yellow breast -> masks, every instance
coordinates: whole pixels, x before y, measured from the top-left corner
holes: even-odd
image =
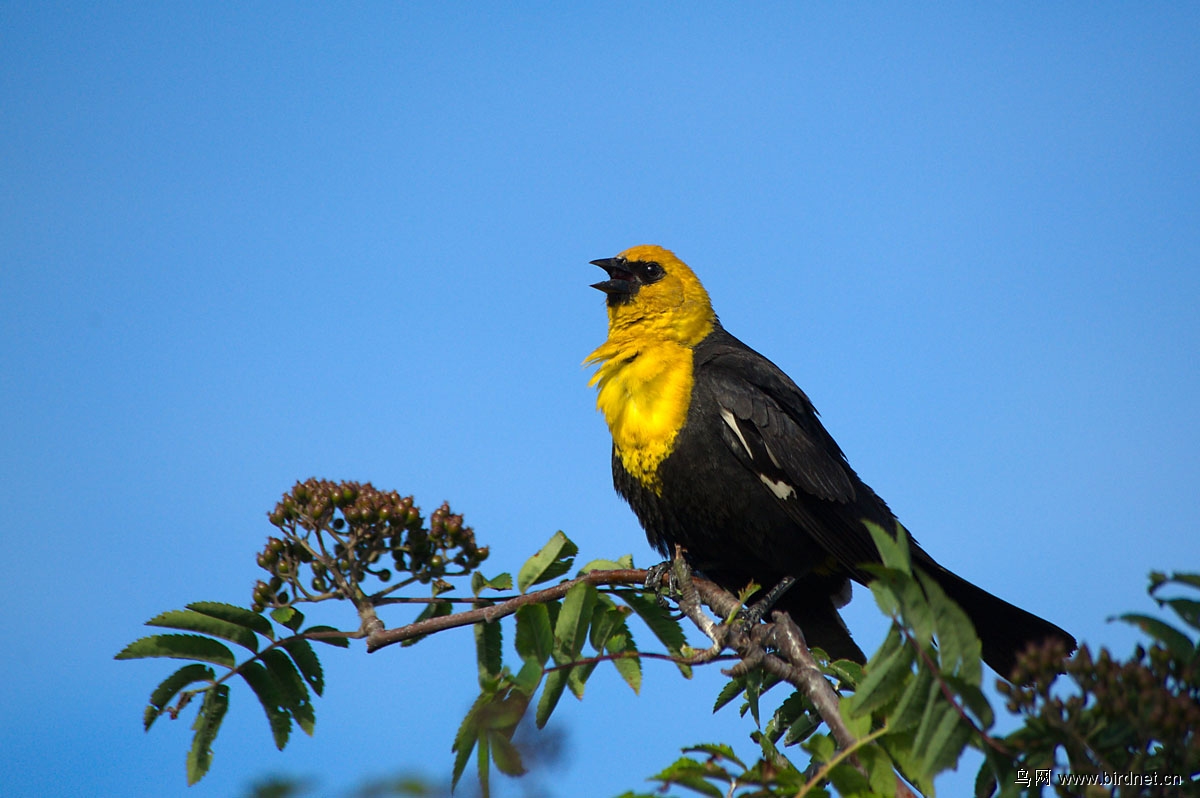
[[[603,413],[613,438],[615,450],[626,470],[641,483],[658,493],[661,489],[657,468],[673,449],[678,433],[686,421],[693,383],[692,349],[673,343],[656,343],[653,347],[636,349],[616,345],[611,341],[598,348],[585,362],[601,364],[590,383],[598,386],[597,408]]]

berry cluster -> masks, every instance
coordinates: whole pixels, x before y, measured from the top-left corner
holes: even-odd
[[[377,490],[369,483],[310,479],[294,486],[267,516],[282,536],[270,538],[256,562],[270,574],[270,579],[256,583],[252,599],[254,609],[287,606],[298,601],[316,601],[331,598],[346,598],[357,602],[382,595],[414,582],[432,585],[435,594],[451,588],[445,577],[468,574],[488,557],[488,548],[477,546],[473,530],[444,503],[430,515],[427,525],[412,497]],[[390,584],[395,575],[397,582],[368,596],[362,585],[369,577]]]
[[[1107,763],[1113,767],[1138,769],[1150,767],[1162,772],[1191,773],[1200,767],[1200,657],[1178,655],[1157,642],[1148,651],[1139,644],[1129,661],[1117,660],[1104,648],[1095,656],[1085,644],[1069,661],[1060,642],[1050,640],[1043,647],[1032,647],[1019,657],[1011,685],[1000,683],[1000,690],[1008,699],[1008,710],[1025,714],[1031,719],[1024,732],[1008,740],[1027,755],[1044,758],[1061,744],[1076,772],[1084,772],[1086,764]],[[1065,674],[1078,689],[1069,693],[1050,689],[1058,674]]]

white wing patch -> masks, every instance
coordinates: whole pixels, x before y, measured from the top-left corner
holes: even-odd
[[[778,499],[785,500],[796,495],[796,491],[794,487],[782,481],[774,481],[762,474],[759,474],[760,481],[770,489]]]
[[[720,413],[723,420],[726,424],[735,434],[749,457],[753,460],[753,455],[747,442],[741,431],[736,419],[731,411],[721,406]]]

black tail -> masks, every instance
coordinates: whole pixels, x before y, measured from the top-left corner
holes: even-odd
[[[971,620],[982,643],[982,659],[1005,680],[1011,677],[1017,656],[1031,643],[1039,643],[1048,639],[1059,639],[1066,645],[1068,652],[1076,650],[1076,641],[1074,637],[1056,625],[997,597],[941,567],[933,566],[930,573],[950,598],[962,607]]]

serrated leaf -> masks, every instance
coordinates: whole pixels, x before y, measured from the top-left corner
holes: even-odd
[[[847,709],[855,715],[869,713],[895,699],[899,690],[911,674],[913,655],[900,636],[899,631],[893,626],[880,648],[872,657],[864,670],[864,675],[855,693],[843,701],[850,703]]]
[[[714,704],[713,711],[715,713],[743,693],[745,688],[744,677],[739,676],[730,679],[721,689]]]
[[[502,631],[500,621],[492,622],[485,621],[474,624],[474,634],[476,645],[478,676],[481,688],[487,689],[499,676],[503,667],[502,656]]]
[[[721,743],[703,743],[681,749],[684,754],[697,753],[701,753],[714,758],[730,760],[744,770],[746,766],[737,756],[732,747],[727,744]]]
[[[1162,604],[1171,607],[1181,619],[1192,628],[1200,630],[1200,601],[1183,598],[1174,598],[1162,600]]]
[[[1184,634],[1170,625],[1156,618],[1136,613],[1118,615],[1119,619],[1136,626],[1144,632],[1160,642],[1177,657],[1186,661],[1192,657],[1195,652],[1195,647],[1191,640]]]
[[[584,574],[594,571],[616,570],[633,569],[633,561],[632,554],[627,554],[615,561],[606,559],[596,559],[589,562],[580,569],[579,573]]]
[[[554,632],[553,658],[559,664],[569,663],[576,660],[582,650],[597,594],[596,587],[585,582],[580,582],[571,587],[562,601]]]
[[[555,670],[547,673],[535,716],[536,728],[544,728],[559,700],[567,684],[568,676],[564,670]]]
[[[210,667],[196,663],[183,666],[165,679],[152,691],[144,718],[144,728],[147,732],[162,711],[184,687],[197,682],[215,680],[215,674]]]
[[[536,554],[524,563],[518,573],[517,582],[519,591],[523,594],[532,586],[560,576],[569,570],[578,551],[577,546],[559,530],[550,539]]]
[[[923,740],[919,730],[916,744],[922,755],[919,765],[921,772],[925,773],[930,781],[939,773],[956,764],[970,737],[971,731],[954,709],[947,703],[937,723]]]
[[[273,619],[282,625],[294,632],[298,632],[304,621],[304,617],[303,613],[294,607],[281,607],[272,610],[270,614]]]
[[[596,662],[589,662],[574,667],[569,670],[568,677],[568,686],[577,699],[582,700],[584,695],[586,682],[595,668]]]
[[[917,578],[926,595],[931,610],[934,630],[938,642],[937,657],[943,671],[955,674],[971,683],[979,685],[982,681],[981,643],[969,617],[945,592],[935,580],[918,569]]]
[[[717,798],[723,798],[724,793],[706,778],[710,776],[727,779],[729,774],[718,766],[710,768],[704,764],[689,757],[683,757],[673,763],[659,773],[654,775],[652,779],[661,781],[668,785],[676,785],[699,793]]]
[[[308,735],[312,735],[315,723],[315,714],[307,688],[303,680],[289,656],[279,649],[271,649],[264,652],[261,657],[279,692],[280,700],[300,728]]]
[[[554,635],[548,608],[543,604],[529,604],[519,608],[516,613],[516,635],[515,646],[520,657],[527,662],[535,662],[540,666],[544,665],[553,653]]]
[[[619,674],[635,693],[640,693],[640,689],[642,682],[642,672],[640,662],[640,658],[636,656],[621,656],[613,659],[612,661]]]
[[[289,654],[305,681],[318,696],[322,695],[324,686],[322,666],[314,650],[307,640],[300,638],[291,638],[282,641],[281,645]]]
[[[512,679],[513,688],[523,693],[527,696],[532,697],[540,683],[543,673],[542,665],[533,660],[525,660],[523,665],[516,675]]]
[[[274,638],[274,630],[270,622],[265,616],[242,607],[228,603],[203,601],[188,604],[185,608],[248,628],[270,639]]]
[[[620,591],[620,598],[631,607],[652,632],[667,648],[672,655],[679,656],[686,641],[681,625],[669,613],[654,600],[632,591]],[[678,661],[676,664],[685,678],[691,678],[692,672],[691,666]]]
[[[341,648],[347,648],[351,645],[349,639],[345,637],[325,637],[321,638],[312,638],[313,641]],[[337,632],[341,631],[332,626],[322,625],[313,625],[304,630],[304,634],[317,632],[321,633],[328,632]]]
[[[624,616],[621,610],[629,611],[623,606],[620,611],[609,597],[598,593],[592,612],[592,616],[589,627],[589,641],[593,649],[602,653],[605,644],[617,623],[623,620]]]
[[[502,591],[511,590],[513,586],[513,580],[511,574],[504,572],[491,579],[486,578],[481,572],[477,571],[472,574],[471,581],[472,590],[475,596],[478,596],[482,590],[487,589]]]
[[[987,698],[980,687],[965,681],[952,674],[941,674],[943,678],[958,697],[967,710],[973,714],[979,726],[985,731],[989,730],[994,724],[994,712]]]
[[[625,654],[630,656],[615,657],[612,661],[616,670],[635,693],[639,693],[642,680],[642,673],[640,659],[637,655],[636,645],[626,623],[622,620],[615,630],[611,633],[603,648],[612,654]]]
[[[498,770],[508,776],[522,776],[526,771],[524,767],[518,750],[504,733],[497,731],[488,731],[488,739],[491,756]]]
[[[192,727],[195,732],[192,745],[187,758],[186,769],[188,786],[193,785],[203,778],[210,768],[213,754],[212,747],[228,708],[229,687],[223,684],[206,691],[199,711]]]
[[[906,530],[897,522],[896,534],[889,533],[877,524],[869,521],[863,521],[880,553],[883,566],[899,570],[906,574],[911,574],[911,554],[909,549]]]
[[[283,750],[289,740],[292,723],[292,719],[284,704],[279,687],[265,667],[260,662],[251,662],[243,665],[239,671],[258,699],[266,714],[277,750]]]
[[[856,662],[848,660],[837,660],[827,664],[825,671],[836,677],[843,687],[853,688],[861,681],[863,674],[863,666]]]
[[[479,736],[476,742],[477,748],[477,771],[480,790],[482,798],[490,798],[490,787],[489,783],[491,758],[490,753],[489,738],[486,731]]]
[[[236,667],[236,659],[228,647],[214,639],[197,635],[179,634],[163,634],[142,638],[131,643],[114,657],[119,660],[159,657],[163,657],[208,662],[230,668]]]
[[[1148,592],[1152,595],[1165,585],[1175,584],[1189,586],[1193,588],[1200,589],[1200,573],[1174,572],[1169,577],[1159,572],[1152,572],[1151,577],[1151,586]]]
[[[146,622],[147,626],[177,629],[188,632],[194,632],[227,640],[238,644],[255,653],[258,651],[258,637],[251,629],[215,617],[190,610],[174,610],[163,612]]]
[[[888,728],[894,732],[903,732],[916,727],[920,722],[927,706],[932,697],[930,692],[940,692],[940,686],[937,682],[933,672],[922,666],[906,684],[896,704],[888,713]]]
[[[452,791],[457,784],[475,747],[479,737],[478,718],[478,713],[481,707],[492,699],[490,694],[481,694],[476,700],[466,714],[456,733],[455,740],[452,746],[452,750],[456,755],[452,775]]]

